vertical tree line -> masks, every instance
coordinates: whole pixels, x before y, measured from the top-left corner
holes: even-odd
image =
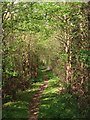
[[[80,110],[82,110],[82,106],[86,106],[88,110],[89,101],[89,97],[90,81],[89,83],[90,75],[90,36],[89,38],[90,28],[90,3],[62,3],[55,2],[53,3],[39,3],[35,2],[25,3],[17,3],[3,2],[2,13],[3,41],[2,39],[3,45],[2,44],[3,50],[2,52],[3,56],[3,63],[2,67],[3,71],[3,90],[5,94],[4,97],[10,94],[14,100],[17,93],[19,89],[24,90],[31,86],[32,82],[32,79],[36,79],[39,75],[38,71],[40,67],[44,65],[47,69],[51,69],[54,74],[56,74],[67,87],[66,91],[71,94],[76,96],[78,100]]]

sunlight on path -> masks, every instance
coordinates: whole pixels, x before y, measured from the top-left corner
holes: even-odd
[[[48,80],[45,80],[43,84],[41,85],[39,89],[33,97],[33,98],[30,104],[29,113],[29,120],[37,120],[38,118],[38,114],[40,101],[40,98],[42,94],[46,87],[47,89],[48,85]]]

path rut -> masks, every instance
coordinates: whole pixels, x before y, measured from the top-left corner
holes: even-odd
[[[39,109],[40,99],[43,92],[48,86],[48,80],[44,80],[44,83],[41,85],[39,89],[33,97],[31,102],[30,102],[29,115],[29,119],[27,120],[38,120],[38,115]]]

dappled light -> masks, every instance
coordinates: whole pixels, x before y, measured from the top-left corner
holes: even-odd
[[[3,77],[2,86],[0,81],[0,94],[2,91],[2,120],[61,120],[63,119],[68,120],[72,119],[79,120],[83,119],[88,120],[90,116],[90,64],[90,32],[89,28],[90,20],[90,2],[39,2],[27,2],[13,1],[9,2],[5,1],[4,2],[0,2],[0,6],[2,6],[2,35],[3,33],[2,42],[2,66],[2,79]]]

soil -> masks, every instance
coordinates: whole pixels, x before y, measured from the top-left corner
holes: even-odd
[[[29,120],[38,120],[38,115],[40,102],[40,99],[44,90],[48,87],[48,79],[45,79],[43,84],[41,85],[39,89],[35,94],[33,97],[31,103],[30,101],[29,115]]]

